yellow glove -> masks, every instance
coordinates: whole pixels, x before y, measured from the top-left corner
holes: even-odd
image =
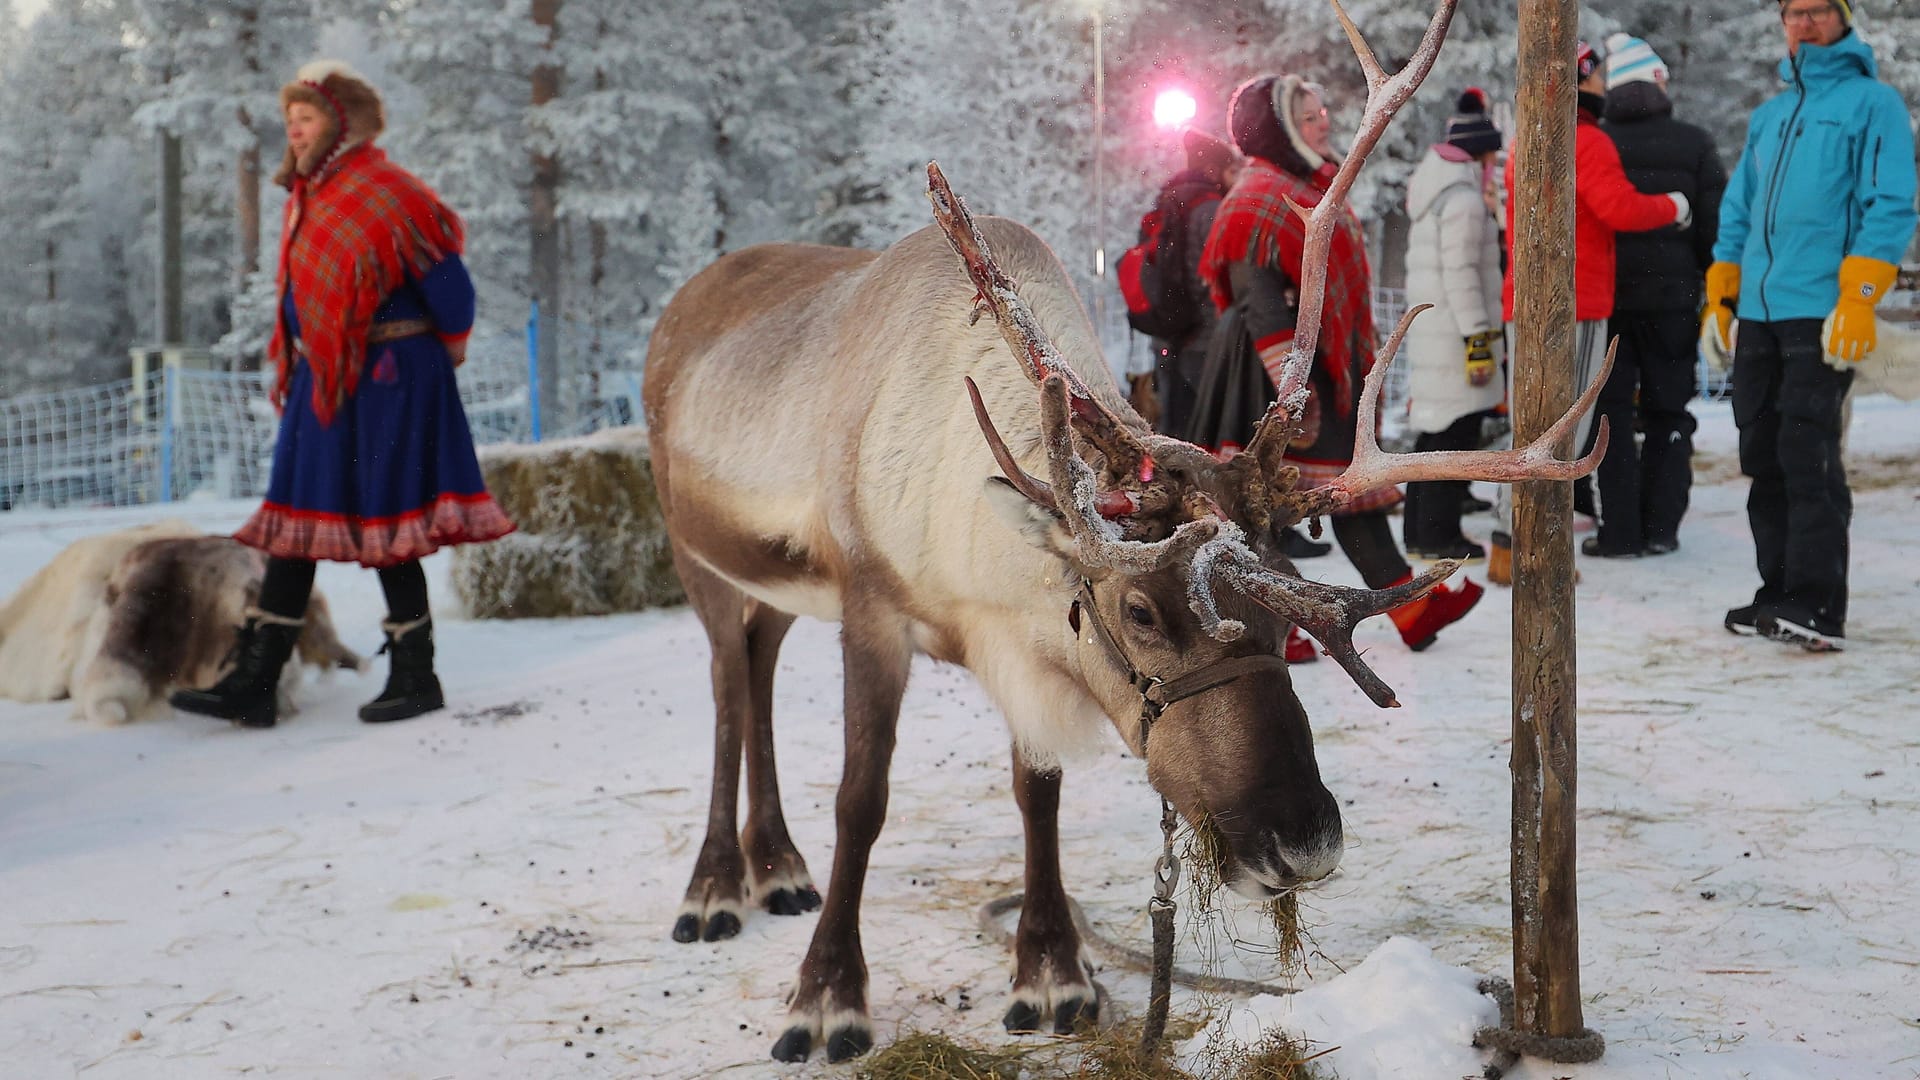
[[[1731,325],[1736,315],[1736,306],[1739,292],[1741,271],[1738,262],[1714,262],[1707,270],[1705,278],[1706,303],[1702,321],[1704,334],[1711,333],[1719,349],[1728,355],[1732,354]]]
[[[1830,365],[1844,371],[1871,353],[1877,345],[1877,331],[1874,310],[1877,303],[1894,284],[1898,270],[1895,264],[1863,256],[1851,255],[1843,259],[1839,272],[1839,297],[1834,308],[1823,324],[1822,341],[1825,358]]]
[[[1477,387],[1490,384],[1496,372],[1496,359],[1492,342],[1499,331],[1485,330],[1478,333],[1465,337],[1465,362],[1467,378],[1470,385]]]

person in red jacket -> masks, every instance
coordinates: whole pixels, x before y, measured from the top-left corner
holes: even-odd
[[[1643,194],[1627,179],[1616,146],[1599,125],[1605,102],[1605,75],[1600,54],[1585,42],[1578,42],[1576,57],[1578,103],[1575,155],[1575,269],[1576,287],[1575,388],[1582,391],[1597,373],[1605,355],[1607,322],[1613,312],[1615,281],[1615,234],[1691,224],[1691,207],[1682,193]],[[1503,284],[1503,311],[1510,339],[1514,312],[1514,196],[1516,156],[1509,156],[1505,169],[1508,259]],[[1505,585],[1511,582],[1510,504],[1505,486],[1500,488],[1498,502],[1503,531],[1494,533],[1488,578]],[[1592,413],[1581,419],[1576,445],[1585,447],[1592,425]]]

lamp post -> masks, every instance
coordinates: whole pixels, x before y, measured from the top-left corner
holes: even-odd
[[[1094,310],[1097,338],[1103,338],[1106,321],[1106,255],[1104,246],[1106,235],[1104,167],[1104,92],[1103,7],[1102,0],[1091,0],[1093,42],[1094,94],[1093,111],[1093,175],[1095,215],[1094,246],[1094,267],[1095,271]]]

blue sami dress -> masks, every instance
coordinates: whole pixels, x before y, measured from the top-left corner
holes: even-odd
[[[455,379],[454,362],[443,339],[458,341],[471,329],[475,307],[474,288],[459,255],[450,255],[387,296],[375,315],[375,324],[428,318],[437,331],[369,345],[357,387],[329,423],[323,425],[313,408],[314,378],[305,359],[296,359],[276,443],[266,501],[235,537],[275,557],[356,562],[378,569],[420,558],[444,546],[495,539],[515,528],[486,491]],[[282,299],[286,334],[297,339],[299,326],[290,288]]]

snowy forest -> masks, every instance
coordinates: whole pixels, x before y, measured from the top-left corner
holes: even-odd
[[[158,146],[172,136],[184,159],[183,338],[237,368],[256,366],[269,329],[281,192],[265,180],[284,147],[275,93],[302,62],[320,54],[348,59],[383,90],[391,116],[383,144],[465,215],[482,304],[478,351],[522,350],[530,302],[541,294],[570,386],[594,371],[641,366],[651,322],[679,283],[723,252],[770,239],[881,246],[928,222],[921,166],[937,158],[974,208],[1027,221],[1060,252],[1088,298],[1113,285],[1094,278],[1096,232],[1112,254],[1126,247],[1156,184],[1178,166],[1178,138],[1152,126],[1151,98],[1170,83],[1186,86],[1200,103],[1195,124],[1218,131],[1230,88],[1261,70],[1297,71],[1328,86],[1337,132],[1351,131],[1363,94],[1351,53],[1325,0],[783,0],[773,5],[704,0],[54,0],[29,18],[0,0],[0,396],[125,378],[129,345],[155,341]],[[1747,113],[1773,87],[1781,37],[1773,6],[1750,0],[1623,0],[1582,10],[1585,37],[1623,30],[1646,37],[1672,67],[1677,114],[1711,128],[1730,166],[1740,147]],[[1354,203],[1377,237],[1391,234],[1404,179],[1466,84],[1512,98],[1516,4],[1463,0],[1438,67],[1370,162]],[[1859,29],[1877,49],[1884,76],[1920,105],[1920,13],[1866,4]],[[1430,11],[1398,0],[1351,0],[1350,11],[1392,68],[1417,39]],[[1102,328],[1114,361],[1133,347],[1114,303]],[[1095,145],[1095,24],[1104,68],[1104,129]],[[1388,284],[1399,274],[1389,257],[1375,271]],[[1106,179],[1095,197],[1095,153]]]

